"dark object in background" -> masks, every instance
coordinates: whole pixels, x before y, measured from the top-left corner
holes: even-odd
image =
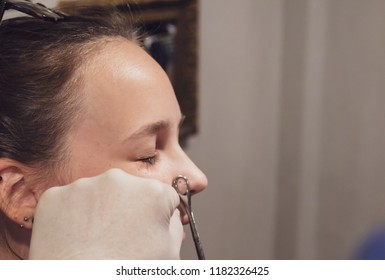
[[[175,55],[175,38],[177,30],[175,24],[171,23],[167,23],[169,24],[162,25],[154,35],[147,36],[144,41],[144,45],[147,50],[154,59],[155,59],[171,78],[173,77],[173,66]]]
[[[385,260],[385,226],[376,229],[370,233],[360,246],[355,257],[355,259],[362,260]]]

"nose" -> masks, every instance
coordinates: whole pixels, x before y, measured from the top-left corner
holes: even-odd
[[[189,182],[190,190],[192,195],[196,194],[202,191],[207,187],[208,181],[206,176],[192,161],[182,149],[180,149],[181,156],[178,158],[181,160],[175,161],[174,173],[170,181],[171,182],[176,176],[181,175],[186,176]],[[185,193],[186,191],[185,186],[181,186],[180,192]]]

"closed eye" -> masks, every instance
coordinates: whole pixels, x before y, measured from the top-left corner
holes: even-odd
[[[151,166],[155,165],[158,161],[158,156],[156,153],[155,155],[149,156],[144,157],[139,159],[140,161],[149,166]]]

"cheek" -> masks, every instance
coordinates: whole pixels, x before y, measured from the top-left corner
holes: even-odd
[[[121,164],[119,168],[120,168],[129,173],[135,176],[146,178],[155,179],[167,184],[171,184],[172,163],[167,155],[161,152],[160,151],[159,157],[154,165],[149,165],[142,162],[126,162]]]
[[[114,167],[119,167],[112,162],[111,158],[105,153],[106,149],[100,149],[100,152],[94,152],[90,151],[91,146],[87,148],[78,150],[71,155],[66,166],[66,168],[62,169],[58,175],[58,179],[59,178],[67,184],[72,182],[80,178],[91,177],[96,176]]]
[[[62,176],[60,174],[56,174],[59,172],[52,173],[52,172],[46,174],[43,171],[42,174],[45,174],[40,176],[33,181],[32,185],[36,186],[33,191],[36,201],[38,201],[43,193],[48,189],[52,187],[65,185],[68,184],[64,179],[58,176]],[[59,169],[63,170],[63,167]]]
[[[68,152],[69,150],[66,166],[60,175],[68,182],[71,182],[77,179],[87,177],[92,177],[100,174],[112,168],[117,167],[116,158],[116,145],[113,145],[111,133],[102,129],[98,129],[90,122],[86,122],[85,124],[79,127],[77,131],[72,134],[70,139],[68,142]],[[90,123],[89,127],[86,126]]]
[[[148,166],[144,164],[140,163],[136,164],[136,166],[133,166],[127,163],[123,169],[127,172],[135,176],[146,178],[155,179],[165,183],[170,183],[168,179],[169,177],[167,176],[169,171],[167,167],[167,165],[163,159],[162,162],[157,163],[153,166]]]

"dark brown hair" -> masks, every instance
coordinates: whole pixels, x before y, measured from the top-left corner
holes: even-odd
[[[8,158],[38,169],[42,174],[53,175],[65,160],[66,156],[66,149],[65,140],[70,129],[82,112],[81,107],[83,96],[79,95],[79,90],[82,85],[82,65],[106,43],[113,38],[119,37],[139,44],[138,29],[133,27],[131,19],[120,12],[109,10],[109,14],[101,14],[102,8],[94,13],[87,7],[85,15],[68,16],[61,22],[49,22],[30,17],[22,17],[2,21],[0,27],[0,158]],[[4,221],[0,220],[0,242],[8,243],[5,234]],[[21,258],[8,244],[10,252],[16,257]]]
[[[29,17],[10,19],[2,22],[0,26],[0,158],[10,158],[29,165],[38,166],[48,166],[61,161],[65,148],[62,141],[74,120],[79,113],[79,104],[83,98],[75,92],[81,83],[81,75],[77,71],[87,57],[109,37],[123,37],[132,41],[137,41],[137,32],[130,27],[120,14],[107,17],[68,17],[64,21],[55,23]]]

